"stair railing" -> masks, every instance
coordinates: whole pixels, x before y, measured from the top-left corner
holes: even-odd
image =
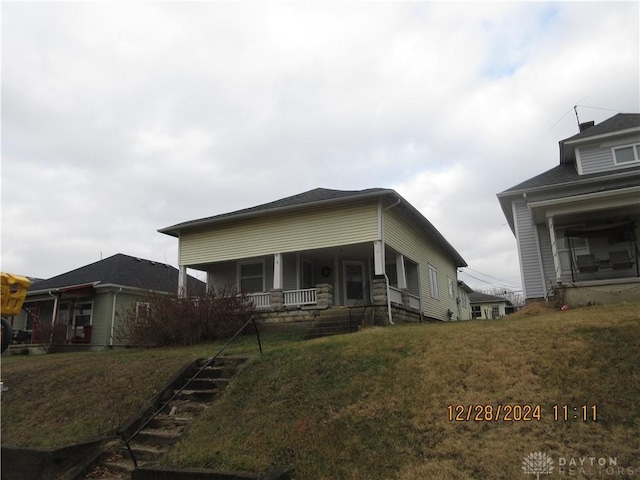
[[[253,323],[258,343],[260,354],[263,353],[258,329],[254,318],[252,317],[220,348],[216,354],[208,359],[178,390],[175,390],[173,395],[167,400],[162,403],[162,406],[157,409],[131,434],[127,436],[124,432],[121,437],[134,464],[135,469],[138,465],[137,460],[131,448],[130,443],[133,439],[157,417],[161,412],[165,410],[169,403],[176,399],[187,387],[194,380],[221,355],[224,351],[240,334],[250,323]]]
[[[370,297],[370,287],[368,281],[363,288],[362,292],[358,298],[351,307],[349,311],[349,331],[352,332],[353,330],[353,325],[354,321],[357,325],[361,325],[365,315],[368,308],[372,305]]]

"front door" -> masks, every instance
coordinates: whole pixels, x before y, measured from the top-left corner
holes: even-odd
[[[365,283],[365,275],[364,262],[348,262],[344,262],[344,281],[345,305],[352,305],[357,301],[362,299]]]

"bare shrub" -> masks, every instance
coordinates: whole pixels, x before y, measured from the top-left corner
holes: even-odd
[[[176,345],[191,345],[196,343],[230,337],[244,324],[250,319],[254,311],[254,306],[246,296],[229,288],[223,290],[207,292],[197,297],[183,298],[176,295],[169,295],[150,292],[146,298],[129,309],[125,312],[123,324],[118,336],[129,344],[145,346]]]

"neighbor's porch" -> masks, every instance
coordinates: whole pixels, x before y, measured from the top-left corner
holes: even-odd
[[[372,304],[372,279],[386,274],[389,280],[388,295],[390,302],[420,311],[421,306],[418,265],[389,247],[382,248],[380,242],[360,244],[287,253],[278,253],[251,258],[244,258],[189,267],[206,272],[207,289],[229,288],[246,293],[258,309],[305,309]],[[184,282],[179,286],[184,293]]]

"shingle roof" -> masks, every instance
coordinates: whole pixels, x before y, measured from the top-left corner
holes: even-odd
[[[511,306],[511,302],[509,299],[492,295],[482,293],[478,292],[473,292],[469,294],[469,299],[470,303],[486,303],[505,302]]]
[[[381,197],[389,195],[395,199],[402,200],[399,206],[413,218],[416,224],[426,236],[444,248],[454,259],[457,266],[468,266],[460,255],[433,225],[416,209],[392,189],[380,188],[373,188],[361,190],[337,190],[322,188],[317,188],[312,190],[271,202],[248,208],[227,213],[181,223],[158,230],[161,233],[178,237],[181,230],[186,229],[214,225],[219,222],[223,222],[231,219],[246,218],[283,212],[293,210],[297,208],[324,205],[349,200]]]
[[[584,139],[595,136],[640,127],[640,114],[634,113],[619,113],[610,118],[567,139],[563,140],[563,142],[571,142]]]
[[[307,205],[311,205],[351,198],[373,196],[389,193],[395,193],[392,189],[374,188],[362,190],[338,190],[322,188],[317,188],[312,190],[260,205],[231,212],[184,222],[168,227],[159,230],[159,232],[170,235],[177,236],[177,231],[181,229],[216,223],[217,221],[246,216],[262,214]]]
[[[178,285],[178,270],[170,265],[121,254],[117,254],[110,257],[42,281],[37,282],[30,287],[32,291],[52,290],[65,287],[88,284],[99,282],[99,285],[111,284],[119,286],[166,292],[176,293]],[[188,277],[188,288],[204,287],[204,283],[192,277]]]
[[[574,165],[570,164],[561,164],[502,192],[499,196],[513,192],[519,192],[544,187],[552,187],[579,181],[585,181],[600,178],[610,177],[613,175],[617,176],[627,174],[634,177],[640,174],[640,166],[635,166],[617,170],[600,172],[586,175],[579,175]]]

